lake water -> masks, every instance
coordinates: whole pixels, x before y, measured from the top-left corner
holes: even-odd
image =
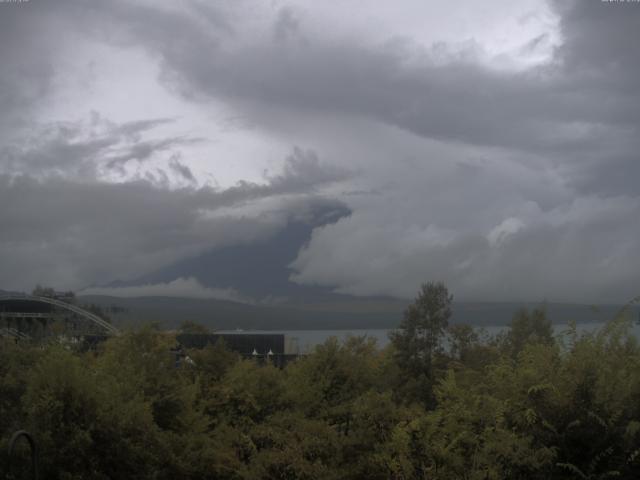
[[[221,330],[216,333],[244,333],[248,334],[271,333],[283,333],[289,339],[293,340],[298,347],[300,353],[307,353],[313,350],[314,347],[325,342],[329,337],[335,337],[342,342],[351,336],[364,336],[376,339],[377,345],[382,348],[389,344],[389,339],[388,335],[394,329],[354,329],[352,330],[282,330],[278,331],[274,330],[244,330],[240,331],[232,330]],[[578,333],[594,331],[603,327],[604,323],[581,323],[576,325]],[[482,330],[489,335],[494,335],[499,333],[508,327],[502,326],[485,326],[476,330]],[[554,330],[557,336],[567,330],[568,326],[561,324],[554,324]],[[636,337],[640,338],[640,325],[633,323],[632,331]]]

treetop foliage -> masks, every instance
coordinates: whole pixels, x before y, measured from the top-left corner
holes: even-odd
[[[380,350],[371,338],[331,339],[283,369],[240,358],[222,343],[187,352],[194,362],[177,364],[171,351],[176,341],[173,335],[148,327],[115,337],[88,352],[53,344],[44,347],[5,341],[0,345],[0,468],[6,468],[6,443],[12,432],[24,427],[36,437],[41,455],[42,478],[61,479],[452,479],[591,479],[613,477],[628,479],[640,477],[640,349],[627,320],[619,317],[598,332],[579,334],[574,325],[555,337],[543,310],[516,312],[510,330],[493,338],[464,325],[448,325],[451,298],[443,284],[426,284],[408,311],[390,346]]]

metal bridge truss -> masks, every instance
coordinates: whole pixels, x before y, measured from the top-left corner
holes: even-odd
[[[75,305],[49,297],[35,296],[23,294],[15,294],[11,295],[4,295],[0,296],[0,301],[17,300],[37,302],[51,305],[73,312],[86,319],[103,328],[108,334],[115,335],[119,335],[119,330],[115,327],[98,316]],[[47,314],[30,313],[11,313],[12,318],[44,318],[51,316]],[[3,316],[10,316],[5,313]],[[7,330],[15,330],[13,329],[4,329]]]

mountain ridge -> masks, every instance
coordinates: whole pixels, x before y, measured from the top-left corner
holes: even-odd
[[[158,322],[163,328],[177,328],[184,321],[192,321],[213,329],[305,330],[378,329],[388,329],[398,327],[404,310],[411,300],[395,300],[385,301],[364,299],[338,304],[290,304],[273,306],[243,303],[226,300],[165,297],[137,297],[127,298],[103,296],[81,296],[77,298],[82,303],[94,304],[106,309],[115,305],[126,312],[113,316],[113,322],[122,326],[134,327],[149,322]],[[595,306],[575,304],[520,302],[454,302],[451,323],[467,323],[476,327],[507,326],[518,309],[544,307],[553,324],[566,324],[569,320],[579,323],[604,322],[614,317],[621,305],[603,305]],[[635,306],[630,309],[634,318],[638,318],[640,308]]]

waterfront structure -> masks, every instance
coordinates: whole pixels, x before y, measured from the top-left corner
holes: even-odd
[[[290,361],[299,357],[299,350],[296,343],[281,333],[213,333],[209,334],[191,333],[179,333],[175,336],[179,343],[186,348],[203,348],[209,345],[214,345],[219,342],[223,342],[224,346],[230,350],[238,353],[246,358],[252,358],[262,361],[269,361],[279,367],[283,367]]]
[[[118,333],[118,329],[96,314],[74,304],[74,298],[66,294],[53,294],[46,296],[41,296],[22,294],[6,294],[0,296],[0,335],[16,337],[16,339],[41,338],[54,335],[76,338],[88,335],[113,335]]]

